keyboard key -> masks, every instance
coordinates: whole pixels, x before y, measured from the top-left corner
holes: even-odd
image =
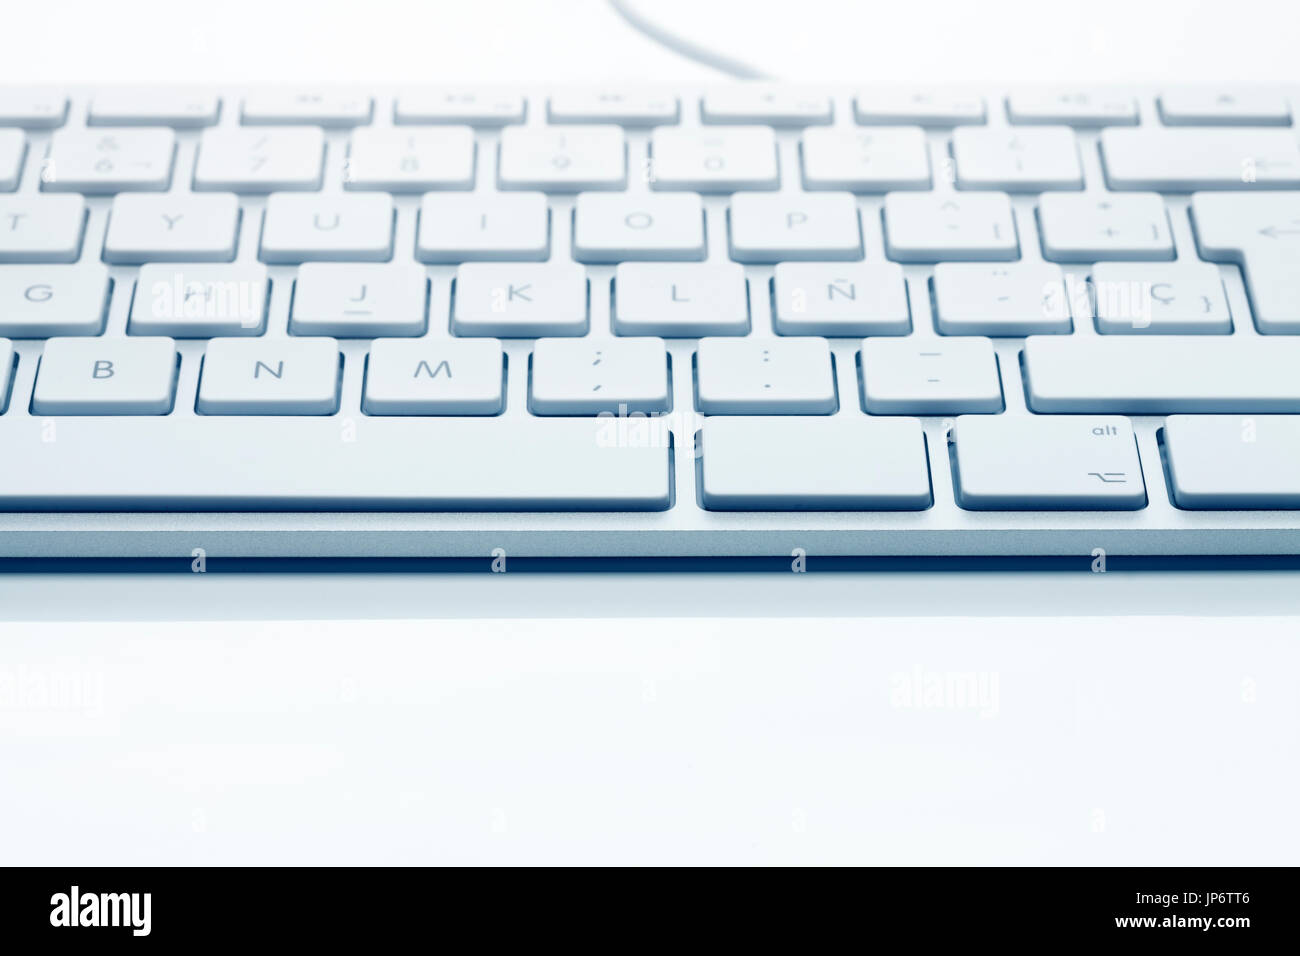
[[[1300,426],[1300,416],[1195,416],[1173,415],[1164,422],[1163,436],[1173,500],[1179,508],[1226,510],[1253,509],[1300,509]]]
[[[56,336],[98,335],[103,329],[111,284],[107,269],[98,262],[74,265],[0,266],[0,334],[12,338],[44,338]]]
[[[314,191],[321,187],[324,159],[324,140],[322,131],[317,127],[290,128],[210,129],[202,132],[192,185],[195,190],[246,193],[266,193],[291,190]]]
[[[828,343],[822,338],[793,338],[774,340],[725,338],[702,338],[696,354],[696,395],[699,412],[711,415],[745,414],[788,415],[831,414],[837,409],[834,369]]]
[[[1097,329],[1103,333],[1128,334],[1164,334],[1231,333],[1233,325],[1218,268],[1204,263],[1149,264],[1100,262],[1093,267],[1091,277]]]
[[[1184,90],[1167,92],[1158,97],[1161,118],[1166,126],[1287,126],[1291,124],[1291,114],[1285,98],[1279,94],[1257,91],[1209,91],[1190,88]]]
[[[502,131],[499,149],[498,187],[502,189],[538,190],[565,192],[625,189],[627,182],[627,158],[623,131],[612,125],[591,126],[508,127]]]
[[[164,195],[119,194],[114,198],[103,250],[105,262],[135,264],[164,261],[190,261],[229,262],[235,257],[240,219],[239,199],[233,194],[198,195],[169,193]]]
[[[523,122],[526,114],[525,100],[521,95],[490,90],[454,89],[403,95],[395,102],[394,121],[398,124],[465,124],[478,127],[494,127]]]
[[[243,102],[242,121],[244,125],[289,125],[302,124],[323,127],[350,127],[370,123],[372,108],[371,98],[353,93],[305,90],[301,91],[275,91],[250,95]]]
[[[869,130],[833,129],[811,129],[802,134],[801,153],[804,188],[812,190],[828,189],[867,193],[884,193],[892,190],[929,189],[932,183],[928,144],[923,130],[918,127],[883,127]]]
[[[337,342],[329,338],[214,338],[207,345],[203,362],[197,405],[199,413],[213,415],[330,415],[337,411],[340,374],[340,358]]]
[[[170,184],[175,148],[175,134],[168,128],[99,128],[79,130],[59,129],[52,136],[41,177],[43,190],[89,194],[109,194],[125,190],[164,191]]]
[[[774,328],[781,335],[859,336],[868,335],[907,335],[911,330],[910,312],[903,270],[898,264],[885,262],[847,265],[831,263],[778,263],[774,270],[773,286]]]
[[[1228,193],[1198,193],[1192,197],[1191,210],[1201,257],[1212,261],[1234,263],[1242,268],[1256,327],[1265,334],[1300,334],[1300,194],[1276,192],[1247,195]]]
[[[0,126],[30,129],[50,129],[62,126],[66,119],[68,104],[66,96],[53,91],[34,88],[0,88]]]
[[[79,258],[86,221],[85,201],[78,195],[0,197],[0,263],[37,262],[60,263],[74,262]]]
[[[712,335],[747,335],[750,329],[750,312],[744,269],[736,263],[710,262],[706,263],[623,263],[615,271],[612,323],[615,334],[625,336],[698,337]]]
[[[780,186],[775,137],[770,127],[738,126],[714,129],[656,128],[651,135],[650,164],[651,186],[657,190],[681,190],[722,193],[740,190],[774,190]]]
[[[737,261],[755,263],[773,263],[785,260],[855,260],[863,257],[861,230],[855,198],[849,193],[799,194],[771,194],[737,193],[732,198],[729,213],[730,256]]]
[[[20,181],[27,149],[25,135],[20,129],[0,129],[0,191],[12,191],[16,189]]]
[[[435,263],[479,261],[539,261],[549,258],[549,213],[545,196],[540,193],[499,194],[477,193],[469,194],[427,194],[421,200],[416,255],[421,261]]]
[[[1010,202],[1005,193],[967,194],[948,196],[942,194],[890,193],[885,197],[884,214],[886,247],[888,258],[903,262],[933,263],[954,260],[988,261],[993,260],[1013,260],[1019,258],[1019,246]]]
[[[165,415],[172,409],[177,368],[177,356],[174,342],[168,338],[142,338],[122,339],[81,337],[77,338],[51,338],[45,343],[32,396],[32,411],[38,415]]]
[[[969,510],[1137,510],[1146,507],[1147,500],[1134,434],[1128,418],[1114,417],[960,416],[952,431],[954,483],[959,507]]]
[[[968,413],[997,413],[1003,410],[1003,399],[996,357],[990,339],[950,337],[938,342],[920,342],[898,338],[870,338],[863,341],[861,349],[861,376],[865,411],[875,415],[952,415]]]
[[[1175,258],[1175,249],[1163,198],[1157,193],[1140,193],[1111,195],[1054,193],[1044,193],[1039,200],[1038,218],[1044,258],[1057,262],[1095,262],[1101,260],[1169,260]]]
[[[913,90],[881,89],[859,93],[855,100],[856,121],[863,125],[917,125],[929,127],[949,127],[964,124],[983,124],[987,118],[984,100],[963,90]]]
[[[367,415],[498,415],[504,408],[504,358],[500,343],[492,339],[377,339],[371,345],[366,370],[363,410]]]
[[[212,94],[162,89],[146,90],[115,90],[98,93],[91,100],[88,111],[87,124],[93,126],[167,126],[175,128],[197,128],[215,125],[219,119],[220,99]]]
[[[423,334],[427,326],[428,281],[423,267],[413,264],[361,264],[307,263],[300,268],[295,283],[289,329],[292,334],[348,337],[411,336]]]
[[[580,336],[588,332],[588,290],[585,270],[578,263],[515,263],[505,264],[469,263],[458,267],[455,283],[451,326],[452,334],[466,336],[513,337]]]
[[[351,135],[345,181],[348,190],[374,190],[394,192],[422,192],[438,189],[470,189],[474,186],[476,153],[473,132],[469,126],[449,126],[433,129],[379,129],[367,127],[355,130]]]
[[[1079,91],[1050,94],[1014,94],[1007,97],[1006,106],[1010,122],[1017,125],[1060,124],[1078,128],[1092,128],[1117,125],[1136,125],[1139,120],[1139,111],[1135,100],[1131,97],[1102,92]]]
[[[1107,183],[1110,189],[1185,192],[1206,189],[1259,189],[1300,187],[1300,148],[1292,131],[1279,129],[1217,129],[1203,128],[1161,129],[1157,128],[1125,129],[1104,129],[1100,141]]]
[[[1043,263],[1018,263],[993,266],[957,263],[941,263],[935,267],[932,288],[937,330],[944,335],[1021,336],[1034,334],[1071,333],[1072,327],[1070,298],[1060,267]],[[1076,294],[1086,295],[1087,288],[1080,282]]]
[[[260,258],[267,263],[296,263],[310,260],[327,261],[386,261],[393,256],[394,209],[392,198],[384,193],[361,193],[336,196],[277,193],[268,196],[262,230]]]
[[[773,126],[791,127],[832,123],[833,109],[830,99],[823,95],[805,93],[792,89],[773,90],[738,84],[708,92],[703,98],[701,106],[701,120],[707,124],[761,124]]]
[[[14,351],[11,342],[7,339],[0,339],[0,415],[5,412],[8,405],[14,369],[16,364]]]
[[[960,127],[953,132],[952,147],[958,188],[964,190],[994,189],[1021,192],[1040,192],[1051,189],[1083,189],[1083,175],[1074,131],[1064,126],[1044,126],[1039,128],[1006,130],[990,128]]]
[[[662,94],[614,90],[572,91],[556,94],[550,98],[548,106],[548,120],[552,123],[610,123],[628,127],[644,127],[676,124],[679,118],[679,104],[675,97]]]
[[[704,259],[706,251],[703,207],[699,195],[692,193],[639,194],[634,196],[582,192],[577,198],[574,215],[573,256],[580,261],[590,263],[615,262],[636,259],[683,261]]]
[[[267,419],[196,417],[63,419],[58,423],[58,441],[42,443],[40,418],[9,416],[0,420],[0,447],[30,449],[0,473],[0,509],[11,511],[397,511],[664,511],[671,505],[670,446],[609,442],[607,420],[562,418],[396,419],[362,417],[355,422],[356,442],[342,442],[337,418]],[[297,340],[294,346],[317,345],[324,340]]]
[[[140,268],[131,305],[128,330],[131,335],[164,335],[176,338],[208,338],[216,336],[261,335],[264,330],[270,287],[266,267],[255,263],[242,264],[147,264]]]
[[[701,496],[704,508],[717,511],[835,511],[839,510],[916,511],[928,509],[932,502],[923,431],[915,419],[874,419],[840,416],[827,418],[711,417],[701,425]]]
[[[636,338],[562,339],[539,339],[534,346],[531,363],[529,408],[536,415],[587,415],[604,413],[624,416],[630,413],[668,412],[671,404],[668,377],[668,357],[662,338]]]
[[[1028,405],[1037,412],[1148,414],[1242,412],[1300,412],[1300,339],[1245,337],[1223,339],[1194,336],[1103,336],[1091,338],[1028,338],[1022,355]]]

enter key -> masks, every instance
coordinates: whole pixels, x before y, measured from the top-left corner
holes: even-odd
[[[1042,416],[1020,417],[959,416],[950,437],[958,506],[968,510],[1135,510],[1144,508],[1147,500],[1135,438],[1129,419],[1117,416]]]

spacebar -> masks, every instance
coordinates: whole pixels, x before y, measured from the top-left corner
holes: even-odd
[[[81,417],[41,419],[23,416],[0,419],[0,511],[323,511],[392,510],[449,511],[665,510],[671,505],[671,481],[668,443],[617,441],[621,433],[600,419],[455,419],[184,417],[135,418]]]

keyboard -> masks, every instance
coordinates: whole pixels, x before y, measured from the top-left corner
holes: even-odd
[[[842,89],[740,84],[706,89],[0,89],[0,557],[288,556],[1215,555],[1300,554],[1300,89]]]

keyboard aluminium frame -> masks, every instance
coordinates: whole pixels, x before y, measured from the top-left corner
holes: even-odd
[[[1188,511],[1172,505],[1158,437],[1164,417],[1132,416],[1149,504],[1138,511],[973,512],[956,506],[947,450],[948,419],[923,418],[933,495],[932,507],[920,512],[713,512],[702,509],[696,494],[692,376],[693,340],[666,340],[672,364],[674,505],[665,512],[473,513],[383,512],[273,513],[0,513],[0,557],[188,557],[199,547],[210,557],[478,557],[502,548],[509,556],[788,556],[797,548],[812,556],[982,556],[1091,555],[1098,548],[1112,555],[1300,555],[1300,511]],[[831,339],[841,414],[860,415],[855,339]],[[529,340],[504,340],[509,373],[505,416],[526,417]],[[1019,368],[1020,339],[994,339],[1003,383],[1006,415],[1027,415]],[[339,427],[359,417],[362,361],[369,342],[342,340],[345,359]],[[770,266],[746,266],[754,334],[771,329]],[[933,267],[906,265],[915,334],[934,334],[927,279]],[[704,195],[709,260],[727,259],[726,214],[729,197]],[[1255,335],[1245,289],[1237,267],[1220,266],[1234,321],[1234,335]],[[1023,260],[1040,259],[1034,195],[1012,195]],[[590,265],[591,328],[608,329],[612,265]],[[882,195],[859,196],[867,262],[885,259],[879,222]],[[1197,259],[1185,196],[1166,195],[1179,260]],[[114,266],[108,329],[123,329],[136,268]],[[112,197],[87,196],[89,212],[83,258],[97,259]],[[396,258],[411,254],[419,196],[397,195]],[[238,261],[256,261],[257,223],[265,197],[240,196],[244,217]],[[552,194],[552,256],[568,255],[572,197]],[[797,188],[799,129],[777,129],[783,189]],[[453,266],[431,266],[430,323],[446,321]],[[496,131],[479,129],[476,191],[494,189]],[[348,130],[329,130],[325,191],[340,189]],[[41,342],[15,342],[21,361],[12,394],[29,395]],[[1078,129],[1077,134],[1088,188],[1103,183],[1094,130]],[[176,178],[182,183],[192,168],[198,132],[177,129]],[[833,97],[836,123],[852,123],[854,89],[807,88]],[[989,125],[1006,125],[1005,89],[971,88],[987,101]],[[194,376],[205,342],[179,341],[183,395],[186,376]],[[1123,88],[1138,100],[1142,124],[1157,123],[1156,89]],[[950,129],[929,130],[936,183],[942,176]],[[684,124],[698,123],[699,89],[676,89]],[[375,87],[374,122],[389,123],[397,90]],[[248,90],[222,88],[222,124],[238,124],[237,104]],[[69,88],[69,126],[83,121],[91,90]],[[627,128],[630,176],[644,152],[648,131]],[[545,123],[546,88],[529,92],[527,123]],[[283,327],[289,298],[273,295],[269,325]],[[49,132],[30,130],[28,158],[44,155]],[[274,284],[285,289],[294,267],[269,266]],[[28,170],[18,195],[39,188]],[[1088,323],[1075,322],[1075,335],[1096,334]],[[179,400],[173,416],[195,415]],[[30,414],[13,402],[5,415]]]

